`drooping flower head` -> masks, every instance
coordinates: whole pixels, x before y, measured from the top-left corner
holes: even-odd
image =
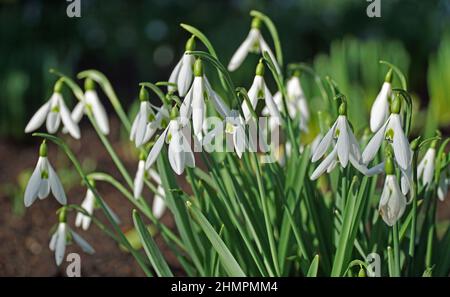
[[[326,171],[331,172],[338,163],[345,169],[349,161],[357,169],[363,173],[368,169],[360,163],[361,155],[359,145],[348,122],[346,114],[347,114],[346,102],[341,102],[339,109],[339,116],[335,122],[316,147],[312,153],[312,162],[316,162],[318,160],[328,151],[329,147],[333,147],[331,151],[327,156],[314,171],[311,176],[312,181],[316,179]]]
[[[228,71],[235,71],[240,66],[247,56],[249,52],[262,53],[267,52],[273,62],[279,74],[281,72],[280,68],[276,61],[275,57],[272,51],[264,39],[261,33],[260,29],[261,25],[261,20],[256,17],[252,21],[251,28],[250,32],[242,44],[241,44],[232,57],[228,65]]]
[[[437,141],[435,140],[433,141],[432,141],[431,145],[426,152],[422,159],[417,168],[417,178],[421,180],[423,186],[429,188],[431,185],[434,176],[436,156],[436,149]]]
[[[389,117],[389,100],[391,96],[392,92],[392,69],[390,69],[387,74],[384,82],[381,89],[374,102],[371,109],[370,118],[370,128],[373,133],[377,132],[383,125]]]
[[[384,221],[387,225],[392,226],[400,219],[404,212],[407,204],[407,200],[405,196],[400,189],[396,176],[395,177],[394,163],[391,157],[387,157],[385,163],[385,168],[386,176],[383,190],[381,196],[379,204],[379,212],[382,217]]]
[[[264,77],[264,64],[261,58],[256,68],[255,75],[252,85],[248,91],[248,95],[252,108],[255,110],[259,99],[264,99],[266,109],[268,114],[273,120],[277,125],[281,125],[281,117],[279,109],[273,99],[272,95],[265,82]],[[242,104],[242,109],[244,117],[247,122],[251,119],[251,113],[250,109],[247,105],[246,100]]]
[[[184,97],[191,86],[193,77],[193,67],[195,59],[192,55],[186,53],[186,52],[195,50],[195,36],[192,36],[186,43],[185,49],[186,51],[182,57],[173,70],[169,78],[169,82],[177,85],[178,92],[179,96]],[[168,92],[175,92],[175,87],[168,85]]]
[[[93,80],[88,77],[85,81],[85,91],[83,101],[78,102],[78,103],[73,110],[71,116],[74,123],[78,124],[81,120],[84,114],[91,111],[93,118],[96,122],[100,130],[104,135],[108,135],[110,130],[109,125],[108,117],[104,107],[101,102],[95,89],[95,84]],[[63,131],[67,130],[65,128]]]
[[[25,129],[25,133],[29,133],[39,129],[45,120],[46,124],[47,132],[53,134],[57,132],[62,120],[63,126],[64,126],[73,138],[80,139],[80,133],[78,125],[72,120],[71,115],[65,103],[61,93],[63,82],[60,80],[55,84],[53,93],[49,100],[43,105],[37,111],[30,120]]]
[[[384,140],[392,146],[394,153],[395,159],[400,168],[404,170],[409,170],[411,165],[412,157],[412,151],[408,140],[402,127],[402,123],[400,115],[401,102],[399,97],[394,98],[390,107],[391,114],[383,125],[374,135],[367,145],[362,155],[362,163],[367,164],[374,159]]]
[[[146,89],[142,85],[139,96],[140,102],[140,108],[133,122],[131,129],[130,136],[130,140],[135,142],[136,147],[140,147],[149,141],[153,136],[157,130],[163,128],[165,122],[166,125],[169,118],[169,111],[165,105],[161,106],[157,111],[156,116],[149,101],[149,95]]]
[[[56,230],[51,237],[49,245],[50,250],[55,253],[55,260],[58,267],[63,261],[66,248],[66,245],[70,244],[73,240],[85,253],[92,254],[96,252],[89,243],[67,225],[66,212],[65,207],[59,211],[59,222]]]
[[[45,199],[49,195],[51,191],[56,200],[61,204],[65,205],[67,202],[67,200],[62,184],[55,171],[48,160],[47,155],[47,145],[44,139],[40,147],[39,154],[39,158],[35,168],[29,180],[25,190],[24,199],[24,203],[26,207],[31,206],[38,196],[40,200]]]
[[[195,167],[195,161],[193,152],[190,145],[188,129],[186,129],[188,123],[186,118],[182,117],[178,117],[178,111],[176,107],[173,107],[171,114],[171,120],[165,130],[161,134],[153,146],[146,160],[145,167],[147,170],[153,165],[162,149],[164,143],[168,143],[168,153],[169,161],[174,172],[180,175],[183,173],[186,166],[191,167]]]
[[[194,65],[194,81],[191,87],[183,101],[180,108],[180,117],[188,119],[192,118],[192,125],[194,134],[200,142],[203,139],[204,125],[206,114],[206,103],[209,99],[218,113],[224,118],[229,112],[228,108],[220,97],[212,88],[208,80],[204,74],[203,63],[201,59],[197,59]]]

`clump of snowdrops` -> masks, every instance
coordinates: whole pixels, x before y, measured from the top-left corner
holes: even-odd
[[[25,129],[27,133],[36,131],[45,123],[47,133],[33,133],[37,137],[43,138],[36,167],[26,188],[24,200],[26,207],[51,195],[63,206],[58,211],[49,246],[58,265],[62,264],[67,244],[76,243],[87,253],[95,253],[91,245],[76,232],[77,227],[88,231],[92,222],[131,253],[147,276],[173,276],[173,271],[153,238],[158,232],[188,276],[440,276],[449,274],[450,258],[448,251],[450,235],[448,226],[441,227],[436,218],[436,210],[445,198],[449,185],[449,156],[445,149],[449,139],[438,133],[430,139],[412,138],[412,101],[408,91],[405,77],[395,65],[381,61],[386,67],[386,78],[380,84],[380,94],[375,98],[364,130],[355,131],[347,114],[348,104],[358,104],[358,98],[347,98],[332,78],[317,76],[311,68],[302,63],[284,64],[281,46],[275,26],[269,18],[260,12],[253,11],[250,31],[225,68],[214,47],[200,30],[185,24],[180,25],[190,34],[183,54],[167,81],[139,84],[139,111],[132,120],[128,117],[107,78],[96,70],[83,71],[76,77],[84,82],[84,90],[72,79],[54,70],[58,77],[51,97],[34,115]],[[120,181],[103,172],[84,172],[77,158],[62,138],[54,135],[61,131],[76,139],[83,137],[78,125],[83,116],[87,117],[121,175]],[[109,141],[108,115],[97,93],[98,88],[104,92],[133,143],[138,161],[135,172],[128,172]],[[58,146],[69,158],[86,188],[86,196],[81,205],[72,204],[51,162],[47,147],[50,143]],[[110,183],[134,208],[130,212],[144,251],[134,247],[119,226],[120,221],[96,187],[97,183]],[[230,73],[238,70],[250,54],[260,55],[254,75],[243,88],[235,86]],[[304,76],[312,76],[320,97],[306,98],[301,81]],[[68,88],[79,101],[71,112],[62,95],[62,88]],[[159,220],[167,211],[172,215],[176,228],[168,228]],[[322,110],[308,110],[309,100],[322,100]],[[96,220],[96,208],[104,212],[108,222]],[[76,216],[74,226],[69,226],[69,214]],[[187,180],[188,187],[181,188],[178,181]],[[272,38],[273,49],[266,40],[266,34]],[[215,118],[215,125],[209,125],[209,117]],[[393,88],[393,81],[399,82],[400,88]],[[274,82],[275,88],[265,82]]]

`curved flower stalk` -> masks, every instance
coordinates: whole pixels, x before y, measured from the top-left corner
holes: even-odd
[[[78,125],[72,120],[71,115],[65,103],[61,93],[62,85],[62,81],[60,80],[55,84],[53,93],[49,100],[42,106],[38,110],[33,116],[28,123],[25,129],[25,133],[29,133],[37,130],[46,120],[46,127],[48,132],[52,134],[56,133],[62,121],[64,127],[65,127],[72,137],[79,139],[80,137],[80,131]]]
[[[145,88],[141,87],[140,93],[139,97],[141,102],[139,111],[134,120],[131,129],[130,136],[130,140],[135,142],[136,147],[140,147],[149,141],[153,136],[157,130],[162,128],[165,121],[169,120],[169,112],[164,104],[162,107],[157,110],[156,116],[149,101],[149,95]]]
[[[381,89],[374,102],[371,109],[370,118],[370,128],[373,133],[377,132],[383,125],[387,120],[389,116],[389,99],[392,94],[392,76],[393,72],[391,68],[387,74],[384,82]]]
[[[435,172],[436,146],[437,142],[438,141],[434,140],[431,145],[426,152],[423,158],[419,164],[417,168],[417,176],[421,181],[423,186],[429,188],[431,185]]]
[[[49,245],[50,250],[55,253],[55,261],[58,266],[62,263],[64,256],[66,247],[70,242],[74,242],[86,253],[91,254],[95,253],[95,251],[90,244],[77,233],[68,226],[66,222],[66,211],[64,208],[60,211],[59,218],[59,222],[56,230],[52,236]]]
[[[59,178],[47,158],[47,145],[44,139],[40,147],[39,154],[39,159],[26,187],[24,197],[24,203],[26,207],[31,206],[38,196],[40,200],[45,199],[49,195],[51,191],[56,200],[63,205],[67,204],[67,199],[63,187]]]
[[[412,159],[412,151],[409,143],[401,124],[400,109],[401,105],[400,100],[397,96],[393,101],[391,107],[391,114],[384,124],[374,135],[367,145],[362,155],[362,163],[367,164],[375,157],[382,143],[386,139],[393,149],[396,161],[401,169],[408,170],[411,165]]]
[[[299,115],[300,123],[299,121],[300,129],[305,132],[308,132],[308,127],[310,116],[308,105],[300,81],[298,71],[292,77],[288,79],[286,83],[287,101],[288,113],[291,119],[295,119],[296,116]],[[280,108],[280,112],[283,112],[282,94],[278,91],[273,98],[276,105]]]
[[[265,106],[268,114],[273,118],[274,124],[281,125],[281,116],[277,105],[274,100],[270,91],[267,86],[263,77],[264,73],[264,66],[261,58],[256,68],[255,75],[252,85],[248,91],[248,95],[252,108],[256,110],[258,99],[265,99]],[[251,113],[250,109],[247,105],[247,101],[242,103],[242,109],[244,117],[247,122],[251,119]]]
[[[192,117],[193,131],[198,140],[202,141],[203,138],[204,124],[206,113],[206,106],[205,102],[210,99],[218,113],[223,117],[229,114],[229,110],[220,97],[212,88],[204,73],[203,67],[203,63],[201,59],[197,59],[194,65],[194,81],[183,102],[180,108],[180,117],[188,119]]]
[[[407,204],[407,200],[405,196],[401,191],[395,175],[394,164],[392,158],[388,157],[386,160],[385,167],[386,176],[383,191],[380,199],[379,206],[379,212],[382,217],[384,221],[387,225],[392,226],[400,219],[404,212]]]
[[[177,85],[178,92],[179,96],[184,97],[191,86],[193,78],[193,67],[195,60],[194,56],[186,53],[187,52],[195,50],[195,37],[193,34],[188,40],[185,47],[185,51],[182,57],[173,70],[169,78],[169,82]],[[169,85],[167,90],[170,92],[174,92],[176,87]]]
[[[94,81],[88,77],[85,81],[85,86],[84,101],[80,101],[75,107],[72,112],[71,116],[74,123],[78,124],[81,120],[84,114],[88,113],[88,108],[92,113],[93,117],[97,124],[100,130],[104,135],[108,135],[110,130],[108,118],[107,114],[104,107],[101,102],[95,89]],[[63,128],[63,132],[67,132],[67,128]]]
[[[361,155],[360,149],[357,141],[348,122],[346,114],[346,103],[342,102],[339,108],[339,116],[331,128],[325,135],[312,153],[312,162],[316,162],[318,160],[325,154],[329,147],[334,145],[333,149],[314,171],[311,176],[311,180],[315,180],[326,171],[329,173],[333,170],[338,163],[345,169],[349,161],[355,168],[363,173],[367,171],[366,167],[360,163]]]
[[[232,110],[229,114],[225,119],[225,132],[232,136],[232,143],[234,150],[240,159],[247,146],[245,127],[244,119],[239,114],[237,110]]]
[[[195,167],[195,161],[193,152],[190,145],[189,138],[190,136],[186,128],[188,123],[186,118],[175,116],[178,112],[175,106],[172,110],[172,119],[169,124],[159,137],[153,146],[147,158],[145,165],[145,169],[149,169],[153,165],[160,153],[164,143],[168,143],[168,155],[170,164],[175,173],[181,175],[186,167]]]
[[[281,73],[281,70],[274,55],[272,51],[264,39],[261,33],[260,29],[261,25],[261,20],[256,17],[252,19],[251,29],[248,35],[242,44],[241,44],[232,57],[228,65],[228,71],[235,71],[240,66],[247,56],[249,52],[261,53],[267,52],[274,63],[278,73]]]

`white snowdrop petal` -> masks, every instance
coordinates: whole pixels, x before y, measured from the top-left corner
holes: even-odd
[[[100,101],[96,92],[92,90],[88,90],[90,91],[86,91],[85,95],[86,99],[86,102],[91,105],[92,109],[92,112],[97,123],[101,131],[104,135],[108,135],[110,130],[109,128],[109,124],[107,115],[104,107]]]
[[[374,135],[369,142],[363,152],[362,157],[362,162],[367,165],[370,161],[374,159],[385,137],[385,133],[388,122],[386,122]]]
[[[251,105],[254,109],[256,108],[258,100],[258,93],[261,89],[262,83],[262,77],[257,75],[254,79],[252,85],[249,90],[247,94]],[[242,109],[245,120],[248,121],[251,117],[251,113],[250,109],[247,105],[247,103],[245,100],[242,104]]]
[[[199,139],[201,139],[205,109],[204,102],[204,91],[203,80],[201,77],[197,77],[194,79],[193,88],[192,113],[193,129],[195,135],[200,136]]]
[[[56,133],[59,127],[61,120],[60,115],[58,112],[50,111],[48,114],[46,122],[46,127],[48,132],[52,134]]]
[[[315,149],[313,149],[312,154],[312,162],[315,162],[321,158],[325,153],[330,145],[334,135],[335,130],[337,125],[337,120],[330,129],[321,140],[317,145]]]
[[[324,173],[336,158],[337,154],[337,149],[335,148],[319,165],[314,171],[309,179],[314,180],[316,179]]]
[[[278,108],[273,100],[272,96],[264,81],[264,88],[265,102],[271,116],[276,122],[279,125],[281,125],[281,116]]]
[[[145,166],[146,169],[150,168],[154,163],[159,155],[160,152],[164,144],[168,129],[169,129],[170,125],[170,123],[168,126],[160,136],[153,146],[147,158]]]
[[[51,237],[51,239],[49,243],[49,248],[53,253],[55,250],[57,236],[57,232],[54,232]]]
[[[36,200],[40,186],[41,182],[41,165],[40,167],[41,162],[41,158],[39,158],[35,168],[26,187],[24,197],[24,203],[26,207],[27,207],[31,206],[34,201]]]
[[[57,231],[55,247],[55,256],[56,264],[59,266],[62,262],[64,257],[66,245],[66,227],[67,229],[66,223],[59,223]]]
[[[383,173],[385,169],[385,163],[384,161],[380,163],[367,170],[366,174],[364,175],[371,176]]]
[[[423,180],[423,185],[430,185],[432,181],[434,176],[435,162],[435,158],[436,152],[434,148],[429,148],[431,149],[428,149],[424,159],[426,158],[426,164],[424,168],[422,180]]]
[[[148,117],[149,109],[149,105],[148,101],[145,101],[140,104],[139,116],[136,128],[135,141],[136,147],[138,147],[142,145],[146,130]]]
[[[71,116],[72,119],[74,123],[78,124],[81,120],[85,112],[85,103],[81,101],[79,101],[76,105],[72,111]],[[67,129],[68,128],[64,128],[65,131],[68,132]]]
[[[230,111],[228,107],[222,99],[212,88],[207,78],[205,76],[204,78],[204,82],[206,89],[209,94],[209,96],[217,112],[224,118],[230,113]]]
[[[44,122],[48,114],[50,107],[50,101],[48,101],[38,109],[38,110],[33,116],[28,123],[25,129],[25,133],[29,133],[34,131],[38,129]]]
[[[227,67],[229,71],[235,71],[242,63],[247,56],[251,48],[255,43],[259,37],[260,35],[259,30],[252,28],[244,41],[239,47],[233,55]]]
[[[75,231],[71,230],[70,230],[72,237],[75,243],[79,246],[80,246],[83,251],[84,252],[88,254],[94,254],[95,252],[94,248],[83,238],[77,233]]]
[[[370,127],[371,131],[375,133],[377,131],[381,128],[383,124],[387,119],[389,115],[389,106],[388,99],[391,93],[391,84],[386,82],[385,82],[382,87],[373,104],[371,109],[370,122]]]
[[[67,129],[70,135],[76,139],[80,139],[80,131],[78,125],[73,121],[70,113],[62,97],[63,96],[59,96],[58,103],[61,119],[64,125]]]
[[[168,150],[169,162],[172,168],[176,174],[180,175],[183,173],[184,169],[184,156],[185,156],[181,146],[180,145],[181,140],[180,135],[180,133],[173,133],[171,142],[170,142]]]
[[[191,85],[193,77],[193,65],[195,61],[194,55],[184,54],[182,58],[182,62],[180,71],[178,77],[177,83],[178,87],[178,92],[181,97],[184,97],[189,89]]]
[[[177,81],[181,67],[183,58],[183,56],[176,65],[172,72],[171,73],[168,82],[171,83],[176,84],[177,86]],[[173,86],[169,85],[168,88],[168,92],[172,92],[175,91],[176,88]]]
[[[394,133],[393,146],[395,158],[398,164],[401,168],[406,170],[410,166],[412,158],[412,154],[408,140],[405,135],[401,126],[401,122],[399,114],[393,114],[391,119],[392,127]]]
[[[235,150],[239,158],[241,158],[244,151],[245,151],[246,145],[246,137],[244,128],[242,125],[238,125],[236,128],[234,133],[233,134],[233,141]]]
[[[191,117],[192,111],[193,91],[193,86],[192,86],[186,95],[180,107],[179,112],[180,118],[188,119]]]
[[[339,129],[339,134],[337,142],[337,149],[338,157],[342,167],[344,168],[347,166],[349,158],[350,144],[345,116],[339,116],[338,120],[337,129]]]
[[[49,179],[51,190],[53,195],[58,202],[63,205],[67,204],[67,199],[65,194],[64,189],[59,178],[50,163],[48,163]]]
[[[262,36],[260,36],[259,41],[261,52],[262,55],[264,53],[262,52],[267,52],[275,66],[277,73],[281,73],[281,70],[276,58],[272,51]]]
[[[160,219],[163,215],[165,211],[166,207],[166,204],[163,198],[158,195],[155,195],[153,201],[152,207],[152,211],[154,215],[157,219]],[[162,187],[158,187],[157,190],[160,195],[160,190],[163,194],[164,192],[164,191]]]
[[[133,194],[134,198],[137,199],[141,196],[143,188],[144,181],[145,167],[145,161],[141,160],[140,160],[138,164],[138,167],[134,181]]]
[[[49,196],[50,190],[50,184],[48,180],[49,179],[41,179],[40,187],[39,190],[38,195],[39,199],[43,200],[44,199]]]

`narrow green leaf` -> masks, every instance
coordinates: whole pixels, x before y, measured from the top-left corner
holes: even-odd
[[[311,263],[311,264],[307,273],[307,277],[317,277],[319,261],[319,255],[316,255]]]
[[[171,271],[161,252],[154,241],[152,237],[148,231],[140,216],[136,210],[133,210],[133,221],[142,243],[144,247],[146,253],[154,269],[158,276],[163,277],[169,277],[173,276]]]
[[[200,211],[195,208],[190,202],[186,202],[187,206],[192,214],[199,223],[200,226],[203,230],[213,246],[216,250],[221,260],[222,265],[229,275],[235,277],[244,277],[245,274],[240,266],[223,241],[214,229],[209,222]]]

